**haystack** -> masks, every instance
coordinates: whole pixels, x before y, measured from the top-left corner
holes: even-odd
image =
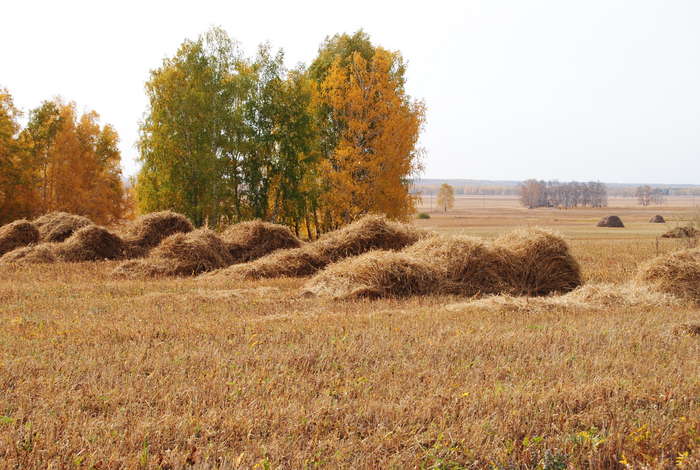
[[[0,259],[0,264],[43,264],[54,263],[58,261],[55,248],[58,244],[52,243],[39,243],[41,244],[18,248],[3,255]]]
[[[654,216],[650,218],[649,223],[666,223],[666,222],[663,216],[659,215],[654,215]]]
[[[20,219],[0,227],[0,256],[18,248],[33,244],[38,242],[40,237],[39,232],[35,226],[25,219]]]
[[[64,212],[51,212],[37,218],[33,222],[40,234],[40,238],[42,242],[61,242],[67,239],[77,231],[82,228],[93,224],[91,220],[85,217]]]
[[[508,292],[514,295],[526,295],[530,296],[547,295],[551,293],[564,293],[574,289],[582,284],[581,271],[578,263],[570,253],[567,244],[563,238],[549,231],[538,229],[521,229],[501,236],[494,241],[494,247],[500,259],[497,265],[500,277],[507,287]]]
[[[91,225],[92,226],[83,227],[62,243],[55,245],[54,251],[59,259],[66,262],[75,262],[119,259],[123,257],[124,247],[124,243],[119,236],[102,227]]]
[[[436,235],[422,240],[398,253],[375,251],[331,265],[308,281],[304,287],[304,292],[337,298],[378,297],[398,297],[427,294],[453,294],[468,296],[502,293],[518,295],[545,295],[556,292],[568,292],[582,284],[578,264],[569,253],[567,244],[558,236],[542,230],[520,230],[499,238],[492,246],[480,240],[468,237],[449,237]]]
[[[190,221],[183,215],[170,211],[162,211],[147,214],[138,218],[127,229],[124,237],[128,250],[128,257],[134,257],[145,256],[149,250],[156,246],[169,236],[178,233],[189,233],[194,229]]]
[[[597,224],[597,227],[605,227],[620,228],[624,228],[624,225],[622,221],[618,216],[614,215],[610,215],[602,218]]]
[[[121,277],[166,276],[182,276],[195,275],[230,265],[233,261],[226,244],[214,231],[207,229],[198,229],[188,233],[177,233],[167,238],[149,253],[149,257],[144,259],[127,261],[115,269],[114,274]]]
[[[297,248],[301,246],[301,242],[286,226],[254,220],[231,225],[222,233],[222,238],[227,245],[234,263],[243,263],[251,261],[278,250],[283,249]]]
[[[691,225],[683,226],[676,227],[672,229],[661,235],[662,238],[695,238],[700,236],[700,232]]]
[[[700,303],[700,248],[679,251],[651,259],[640,266],[637,273],[637,279],[660,291],[699,303]]]
[[[422,260],[401,252],[383,251],[373,251],[329,266],[311,279],[306,285],[304,291],[311,294],[346,299],[393,297],[404,297],[414,295],[427,295],[437,291],[439,286],[443,285],[444,277],[440,269]]]
[[[370,215],[363,218],[341,229],[326,234],[316,241],[294,249],[281,250],[249,263],[239,264],[217,273],[216,276],[250,279],[277,277],[296,277],[312,275],[329,264],[345,258],[359,255],[374,250],[399,250],[414,243],[420,238],[424,236],[422,232],[409,225],[388,221],[385,217]]]

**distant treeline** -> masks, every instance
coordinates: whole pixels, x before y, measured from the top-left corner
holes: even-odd
[[[487,185],[453,185],[449,185],[454,188],[454,194],[462,196],[464,195],[485,196],[516,196],[520,194],[519,188],[515,186]],[[441,185],[439,184],[419,184],[413,186],[412,191],[414,194],[427,195],[438,195]]]
[[[608,203],[607,189],[604,183],[596,182],[573,182],[563,183],[556,181],[539,181],[531,179],[523,182],[519,187],[521,203],[528,208],[543,207],[561,207],[565,208],[582,207],[606,207]]]

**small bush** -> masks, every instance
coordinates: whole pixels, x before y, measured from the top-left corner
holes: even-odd
[[[429,214],[424,212],[421,212],[417,214],[417,219],[429,219],[431,218]]]

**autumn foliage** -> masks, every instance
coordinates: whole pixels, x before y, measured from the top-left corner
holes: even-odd
[[[77,112],[75,103],[65,103],[59,99],[47,101],[29,113],[27,125],[22,129],[18,121],[21,113],[14,105],[11,97],[6,90],[0,90],[0,222],[6,222],[24,217],[32,218],[41,214],[53,211],[63,211],[86,216],[98,223],[108,223],[120,218],[124,209],[124,191],[121,179],[120,157],[117,132],[109,125],[100,126],[98,114],[93,111],[81,114]]]

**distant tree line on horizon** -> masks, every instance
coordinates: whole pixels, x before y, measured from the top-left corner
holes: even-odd
[[[581,207],[591,207],[595,208],[606,207],[608,203],[607,189],[605,184],[598,182],[573,182],[563,183],[556,181],[542,181],[532,179],[522,182],[519,187],[521,204],[527,208],[548,207],[570,208]]]

